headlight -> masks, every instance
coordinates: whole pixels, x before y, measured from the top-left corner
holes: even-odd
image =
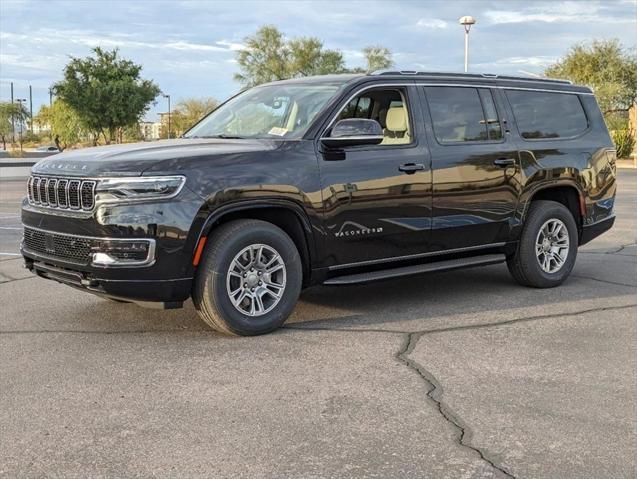
[[[175,196],[179,193],[185,182],[185,177],[181,176],[164,176],[160,177],[113,178],[102,179],[97,183],[95,191],[96,195],[96,203],[128,202],[133,201],[140,201],[171,198]]]

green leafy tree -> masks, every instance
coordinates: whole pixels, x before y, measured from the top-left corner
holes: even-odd
[[[56,95],[75,111],[84,125],[92,131],[100,132],[107,144],[115,140],[118,130],[137,123],[161,91],[153,81],[140,78],[142,67],[129,60],[119,58],[117,49],[109,51],[96,47],[93,51],[96,56],[84,58],[72,58],[64,70],[64,80],[55,84],[53,88]]]
[[[129,125],[124,128],[120,130],[123,142],[134,142],[143,141],[144,139],[139,123],[134,123],[136,124]]]
[[[177,104],[171,115],[171,129],[174,135],[180,136],[182,134],[210,112],[217,108],[218,102],[212,98],[204,98],[200,99],[194,98],[190,98],[181,101]],[[167,136],[167,131],[162,131],[162,136]]]
[[[378,46],[366,47],[363,51],[367,64],[366,68],[347,69],[342,53],[337,50],[325,49],[321,40],[314,37],[303,37],[288,39],[274,26],[262,26],[254,35],[248,36],[245,40],[245,48],[238,51],[237,57],[240,73],[235,74],[235,79],[248,87],[272,81],[305,76],[354,72],[366,72],[391,67],[393,63],[391,52],[386,48]]]
[[[387,48],[379,46],[368,46],[363,49],[363,53],[365,57],[367,64],[366,72],[374,72],[372,71],[387,69],[391,68],[394,64],[391,51]]]
[[[11,137],[13,140],[14,126],[18,129],[22,126],[29,116],[29,113],[21,103],[0,102],[0,135],[4,150],[6,150],[6,143]]]
[[[76,111],[70,107],[67,103],[57,98],[51,106],[42,106],[37,114],[34,118],[34,122],[44,128],[49,128],[51,137],[60,151],[79,142],[87,133],[86,129]]]
[[[332,73],[341,73],[345,71],[344,61],[341,52],[334,50],[327,50],[323,48],[323,44],[319,39],[311,37],[301,37],[289,41],[287,45],[289,56],[287,68],[289,77],[320,75]]]
[[[545,75],[549,77],[569,79],[576,83],[588,85],[593,88],[600,107],[605,115],[617,112],[625,112],[637,101],[637,54],[625,50],[617,40],[592,41],[589,45],[577,45],[572,48],[565,57],[545,70]]]
[[[241,72],[234,75],[235,79],[247,86],[252,86],[272,81],[284,79],[288,76],[289,49],[283,35],[275,26],[263,26],[253,35],[245,38],[245,48],[238,51],[237,59]]]

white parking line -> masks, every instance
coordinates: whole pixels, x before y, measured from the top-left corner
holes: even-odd
[[[0,225],[0,229],[11,230],[21,230],[24,228],[18,227],[1,227]]]
[[[21,256],[21,254],[15,253],[8,253],[0,252],[0,256]]]

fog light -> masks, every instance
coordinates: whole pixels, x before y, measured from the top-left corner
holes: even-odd
[[[96,266],[131,266],[148,265],[154,261],[154,240],[141,240],[137,241],[119,240],[97,240],[92,247],[92,264]]]

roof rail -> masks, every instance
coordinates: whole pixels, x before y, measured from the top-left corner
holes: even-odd
[[[482,78],[519,81],[540,82],[566,84],[573,84],[573,82],[569,80],[559,79],[526,77],[518,76],[502,75],[486,73],[469,73],[447,72],[432,72],[409,70],[378,70],[368,74],[373,76],[390,75],[420,75],[432,77],[445,77],[468,78]]]

